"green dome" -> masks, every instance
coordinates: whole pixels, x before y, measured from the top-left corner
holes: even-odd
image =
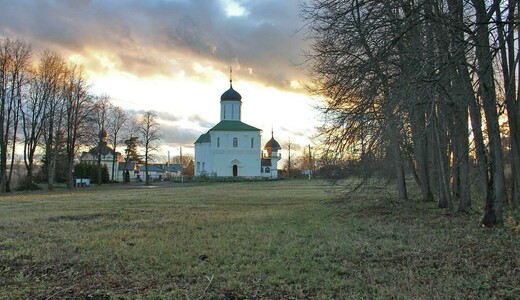
[[[223,93],[221,97],[221,101],[241,101],[241,96],[238,92],[233,89],[232,84],[229,89],[225,92]]]

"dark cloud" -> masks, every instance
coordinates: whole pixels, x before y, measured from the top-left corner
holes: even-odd
[[[290,80],[302,79],[301,71],[291,63],[301,61],[300,53],[304,47],[303,38],[294,33],[301,25],[298,15],[298,1],[265,0],[261,1],[238,1],[248,13],[243,16],[227,17],[225,9],[220,1],[198,1],[168,0],[145,1],[61,0],[0,0],[0,36],[19,37],[28,41],[37,49],[47,48],[82,53],[92,63],[96,62],[95,52],[109,53],[122,70],[141,76],[157,74],[171,74],[183,71],[190,76],[192,62],[210,62],[224,70],[230,65],[235,65],[235,77],[260,81],[277,87],[288,88]],[[103,71],[103,64],[91,64],[98,71]]]
[[[208,128],[208,129],[214,126],[215,125],[213,121],[208,120],[197,114],[190,116],[188,119],[191,123],[199,127],[204,128]]]
[[[167,112],[161,111],[160,112],[156,112],[159,119],[159,120],[163,120],[173,122],[181,120],[182,118],[173,114]]]
[[[157,115],[157,119],[160,124],[162,122],[160,121],[174,122],[182,120],[183,118],[181,117],[168,112],[162,111],[157,111],[153,110],[153,112]],[[126,110],[130,115],[135,116],[140,116],[146,113],[147,111],[148,110],[140,109],[137,110],[133,109],[128,109]]]
[[[200,135],[201,133],[193,129],[183,127],[176,125],[161,125],[162,140],[163,144],[172,146],[176,146],[193,147],[194,143]]]
[[[162,144],[176,147],[180,146],[187,147],[192,147],[197,138],[203,133],[196,129],[196,127],[207,128],[206,130],[215,125],[199,115],[193,115],[186,118],[166,112],[160,112],[154,111],[157,115],[157,123],[158,121],[162,139]],[[133,110],[131,109],[126,111],[132,116],[140,116],[144,114],[146,110]],[[182,121],[187,121],[195,125],[193,129],[182,125]]]

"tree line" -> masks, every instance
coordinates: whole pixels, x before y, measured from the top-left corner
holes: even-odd
[[[403,200],[408,199],[407,173],[413,175],[424,201],[437,201],[440,208],[456,208],[462,212],[468,211],[472,206],[471,187],[477,188],[485,209],[481,224],[488,226],[503,223],[503,210],[505,205],[520,206],[520,87],[518,77],[520,72],[518,31],[520,8],[517,0],[312,0],[302,4],[302,16],[306,21],[306,33],[312,48],[307,54],[309,73],[312,83],[308,88],[313,94],[322,97],[322,108],[326,121],[320,129],[329,163],[338,165],[347,160],[357,160],[372,165],[374,161],[391,166],[399,198]]]
[[[52,190],[56,181],[56,170],[65,171],[67,187],[74,187],[73,170],[79,151],[86,146],[97,145],[100,149],[106,135],[115,155],[117,147],[126,143],[125,161],[138,159],[137,146],[144,146],[144,160],[148,162],[149,157],[156,148],[161,137],[156,112],[148,111],[140,117],[112,104],[108,95],[96,95],[91,92],[84,67],[73,63],[67,62],[61,54],[48,50],[44,51],[35,58],[30,45],[24,41],[5,38],[0,41],[0,193],[12,191],[13,172],[17,154],[22,153],[26,173],[25,188],[34,189],[35,168],[39,163],[36,158],[43,153],[45,176],[47,180],[48,189]],[[101,160],[101,151],[98,151],[97,163],[98,167],[98,182],[101,182],[102,171]]]

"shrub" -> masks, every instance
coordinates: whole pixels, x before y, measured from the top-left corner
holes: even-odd
[[[90,179],[92,183],[98,183],[98,170],[97,165],[82,162],[80,163],[79,163],[74,166],[74,170],[75,178],[86,178]],[[109,173],[108,169],[106,165],[102,165],[102,183],[107,183],[110,181],[109,177]]]

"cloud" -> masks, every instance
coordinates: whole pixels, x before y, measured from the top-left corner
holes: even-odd
[[[157,116],[157,121],[159,124],[162,144],[169,146],[176,147],[180,146],[185,147],[192,147],[197,138],[204,132],[202,132],[195,128],[204,128],[203,131],[208,129],[215,125],[198,114],[192,115],[186,118],[166,112],[156,112]],[[144,114],[146,110],[135,110],[129,109],[128,113],[133,116],[140,116]],[[195,126],[185,126],[185,122],[188,122]]]
[[[214,126],[215,125],[213,121],[212,123],[211,121],[204,118],[200,115],[198,114],[197,114],[190,116],[188,119],[191,123],[199,127],[208,129]]]
[[[172,125],[168,124],[166,125],[161,125],[162,140],[164,144],[171,146],[175,146],[192,147],[194,143],[201,133],[193,129],[184,127],[177,125]]]
[[[247,13],[229,16],[223,1],[198,1],[168,0],[145,1],[59,0],[0,0],[0,36],[19,37],[32,44],[35,50],[48,48],[82,55],[96,72],[106,71],[102,57],[108,57],[123,71],[141,76],[168,75],[185,72],[186,76],[198,76],[191,66],[196,61],[205,64],[213,64],[217,69],[226,70],[229,65],[235,65],[234,75],[236,79],[260,81],[279,88],[289,89],[291,80],[303,80],[302,72],[291,63],[303,60],[300,55],[305,46],[303,38],[294,33],[302,24],[298,17],[298,1],[265,0],[261,1],[240,1],[240,8]]]

